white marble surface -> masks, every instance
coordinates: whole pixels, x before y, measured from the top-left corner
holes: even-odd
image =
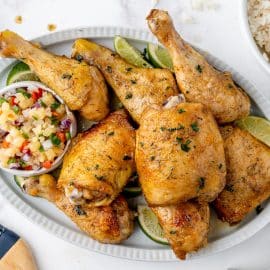
[[[54,270],[63,269],[67,270],[102,269],[117,269],[128,268],[132,270],[137,268],[155,270],[167,268],[172,269],[225,269],[229,268],[238,269],[270,269],[269,247],[270,237],[270,226],[268,226],[250,239],[231,249],[215,255],[201,259],[183,262],[167,263],[160,263],[138,262],[119,259],[98,254],[75,247],[49,234],[30,222],[10,205],[2,199],[0,194],[0,223],[12,229],[22,236],[30,245],[36,258],[40,270]],[[61,0],[0,0],[0,30],[7,28],[18,32],[27,38],[32,38],[49,32],[46,26],[50,23],[56,24],[58,30],[81,26],[111,25],[146,28],[145,17],[151,7],[155,4],[155,0],[79,0],[75,1]],[[205,50],[209,51],[233,67],[252,82],[266,97],[270,100],[270,76],[257,61],[251,50],[240,23],[240,0],[212,0],[218,8],[205,11],[191,10],[191,0],[160,0],[157,6],[167,9],[172,13],[178,28],[186,39]],[[23,24],[15,24],[14,17],[20,14],[23,18]],[[191,15],[193,23],[184,23],[185,20],[190,20]]]

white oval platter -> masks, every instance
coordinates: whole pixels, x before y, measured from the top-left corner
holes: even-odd
[[[82,232],[61,212],[56,207],[45,200],[31,197],[22,193],[13,181],[13,176],[0,171],[0,192],[19,212],[23,214],[36,224],[60,238],[72,243],[77,246],[93,251],[117,257],[135,260],[156,261],[173,261],[177,260],[171,249],[167,246],[157,244],[146,237],[137,226],[134,233],[129,239],[118,245],[105,245],[93,240]],[[114,27],[88,27],[67,30],[53,33],[35,39],[35,41],[40,42],[42,46],[48,50],[58,54],[70,56],[71,48],[75,39],[80,38],[89,38],[108,47],[113,48],[113,37],[116,35],[121,35],[128,38],[132,44],[141,49],[145,47],[146,42],[156,42],[155,38],[148,31]],[[270,204],[266,203],[263,211],[257,216],[255,212],[251,214],[240,224],[234,227],[230,227],[218,221],[213,212],[212,215],[209,243],[206,247],[195,253],[189,255],[187,259],[192,259],[216,253],[222,251],[238,244],[253,235],[270,222]],[[254,102],[252,109],[252,114],[265,116],[270,119],[270,104],[259,91],[254,88],[249,82],[238,73],[218,59],[210,54],[200,51],[205,54],[209,62],[214,65],[217,69],[230,71],[233,75],[234,79],[239,85],[245,89]],[[4,86],[7,73],[14,61],[7,59],[0,59],[0,86]]]

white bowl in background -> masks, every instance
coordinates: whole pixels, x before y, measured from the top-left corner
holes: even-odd
[[[241,14],[241,19],[243,30],[245,33],[247,40],[248,38],[248,43],[253,53],[256,57],[257,59],[264,68],[266,70],[270,73],[270,64],[265,58],[263,55],[263,53],[253,37],[252,32],[251,33],[248,17],[248,0],[241,0],[240,4],[241,6],[241,10],[240,8]]]
[[[73,114],[68,108],[65,104],[63,100],[52,90],[43,84],[38,82],[32,81],[24,81],[20,82],[17,82],[5,87],[0,90],[0,95],[3,95],[5,93],[21,87],[34,87],[41,88],[46,91],[50,92],[60,103],[65,105],[66,112],[67,116],[71,119],[72,124],[71,122],[70,131],[71,137],[75,137],[77,130],[77,125],[76,120]],[[66,144],[66,145],[63,152],[53,163],[51,167],[52,168],[47,169],[43,168],[38,170],[22,170],[5,168],[0,165],[0,168],[6,172],[11,173],[9,174],[15,175],[29,177],[31,176],[44,174],[49,172],[57,168],[62,162],[62,160],[70,144],[71,140],[69,140]]]

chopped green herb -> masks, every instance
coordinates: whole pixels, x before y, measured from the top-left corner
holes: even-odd
[[[47,108],[47,106],[42,100],[38,101],[40,102],[40,104],[43,108]]]
[[[52,143],[52,144],[57,146],[61,144],[61,140],[58,138],[56,134],[52,134],[50,135],[50,139]]]
[[[183,138],[179,137],[176,137],[177,142],[180,143],[183,141]]]
[[[176,234],[176,231],[172,230],[171,232],[170,230],[170,234]]]
[[[164,89],[167,90],[168,90],[173,87],[170,86],[168,86]]]
[[[100,181],[104,181],[105,180],[104,176],[102,176],[94,175],[96,179]]]
[[[6,102],[8,101],[4,98],[0,97],[0,105],[1,105],[5,102]]]
[[[233,185],[232,184],[228,184],[225,186],[225,190],[230,191],[228,192],[233,192],[234,190]]]
[[[62,105],[58,102],[53,102],[55,103],[52,103],[50,107],[52,108],[50,109],[56,110],[58,108],[60,107],[58,106]]]
[[[74,209],[78,215],[86,215],[86,213],[82,208],[80,205],[76,205],[74,208]]]
[[[202,73],[202,67],[199,65],[198,66],[197,64],[196,69],[199,73]]]
[[[144,144],[145,143],[141,142],[139,143],[142,148],[144,145]]]
[[[125,99],[131,99],[133,97],[132,92],[131,94],[130,92],[126,94]]]
[[[105,70],[109,73],[112,73],[112,67],[111,66],[107,66]]]
[[[99,169],[99,164],[96,164],[95,167],[96,170]]]
[[[181,143],[181,149],[186,152],[189,152],[190,148],[189,145],[191,142],[192,141],[188,139],[185,143]]]
[[[233,87],[233,86],[230,82],[228,85],[229,90],[230,89],[234,88]]]
[[[137,80],[131,80],[132,85],[133,84],[136,84],[137,82]]]
[[[127,67],[129,68],[126,68],[127,73],[128,72],[132,71],[133,68],[131,67]]]
[[[19,160],[19,163],[21,167],[25,167],[26,165],[26,164],[23,160]]]
[[[112,131],[106,134],[109,136],[113,136],[114,135],[114,131]]]
[[[79,54],[77,54],[75,58],[77,61],[81,62],[83,60],[83,56]]]
[[[29,135],[26,133],[22,133],[22,135],[25,139],[29,139]]]
[[[131,160],[133,158],[127,155],[124,155],[123,158],[123,160]]]
[[[62,75],[62,79],[66,79],[70,80],[72,77],[72,75],[66,73]]]
[[[151,156],[150,159],[152,161],[156,160],[155,159],[155,156]]]
[[[178,113],[180,113],[187,112],[182,108],[180,108],[178,111]]]
[[[179,125],[178,127],[171,128],[167,128],[168,131],[173,132],[177,130],[185,129],[184,128],[184,126],[180,124]]]
[[[17,114],[19,113],[20,109],[19,107],[15,105],[15,106],[12,107],[13,111]]]
[[[65,135],[67,140],[70,140],[71,139],[71,135],[70,132],[66,132]]]
[[[198,132],[199,130],[198,124],[199,123],[195,122],[190,125],[193,131]]]
[[[51,123],[53,125],[58,125],[59,121],[55,116],[51,116],[53,117],[50,117]]]
[[[166,128],[162,126],[163,127],[160,127],[161,132],[162,131],[165,131],[166,129]]]
[[[199,180],[199,189],[203,189],[205,186],[205,178],[203,177],[201,177],[197,180]]]
[[[222,168],[223,164],[221,162],[218,167],[220,170]]]
[[[29,99],[31,96],[31,94],[27,92],[24,88],[18,88],[17,90],[16,88],[16,93],[20,93],[25,97]]]
[[[43,146],[41,145],[39,148],[40,153],[41,152],[44,152],[45,150]]]
[[[8,165],[14,163],[16,163],[18,161],[14,158],[9,158],[8,162],[7,163]]]
[[[38,120],[38,117],[34,115],[31,117],[35,120]]]

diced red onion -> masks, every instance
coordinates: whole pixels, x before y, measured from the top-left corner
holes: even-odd
[[[67,118],[66,118],[62,120],[60,124],[60,129],[64,130],[69,128],[72,122],[71,119]]]
[[[42,105],[38,102],[36,102],[33,106],[33,108],[40,108],[41,106]]]

